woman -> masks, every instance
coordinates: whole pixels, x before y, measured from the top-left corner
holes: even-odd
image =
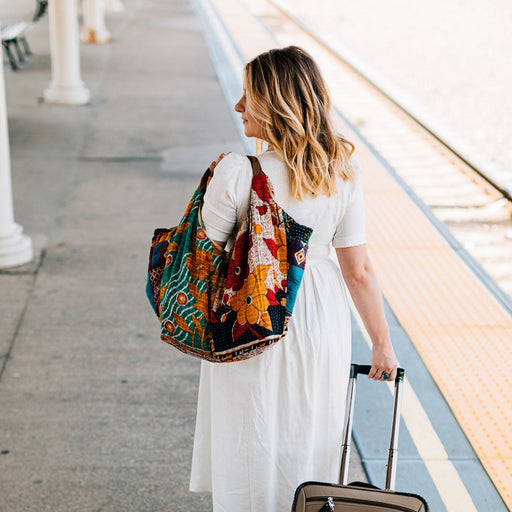
[[[190,487],[192,491],[212,491],[214,512],[282,512],[290,510],[295,488],[305,480],[337,481],[346,389],[351,359],[351,333],[349,309],[344,280],[373,342],[371,379],[395,378],[397,365],[384,315],[381,292],[366,251],[361,185],[356,162],[350,159],[355,146],[335,133],[330,118],[331,103],[325,84],[314,61],[301,49],[294,46],[265,52],[245,66],[244,94],[235,107],[241,115],[246,136],[266,140],[270,149],[258,156],[263,170],[273,185],[277,203],[298,222],[313,228],[304,275],[286,337],[259,355],[245,361],[222,364],[202,362]],[[211,163],[215,171],[206,191],[202,215],[209,237],[223,245],[247,213],[252,175],[250,163],[246,156],[231,153]],[[330,258],[331,246],[336,248],[339,266]]]

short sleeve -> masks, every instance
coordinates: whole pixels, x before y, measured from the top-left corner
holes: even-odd
[[[202,209],[202,215],[204,226],[209,237],[217,242],[227,242],[239,222],[240,212],[247,211],[250,192],[250,180],[252,175],[250,162],[247,157],[234,153],[230,153],[221,160],[214,170],[214,174],[207,188]]]
[[[351,186],[351,193],[350,193],[347,206],[343,215],[337,226],[335,234],[332,241],[334,248],[342,248],[360,245],[366,243],[366,239],[364,210],[363,193],[359,170],[359,166],[356,161],[354,167],[357,173],[357,178],[355,182],[350,182]]]

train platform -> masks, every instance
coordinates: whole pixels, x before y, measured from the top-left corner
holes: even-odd
[[[32,238],[37,254],[32,264],[0,272],[0,511],[166,511],[211,510],[210,495],[187,492],[200,363],[159,342],[158,326],[144,294],[148,247],[154,227],[172,225],[182,212],[206,165],[222,151],[253,152],[252,142],[246,139],[232,108],[241,91],[241,72],[244,61],[269,48],[294,43],[307,48],[324,66],[332,89],[337,71],[318,44],[306,35],[291,34],[272,5],[266,1],[216,0],[124,0],[125,12],[108,16],[112,44],[81,46],[82,74],[93,100],[85,107],[58,107],[38,101],[50,78],[47,21],[42,19],[31,31],[29,41],[34,55],[17,74],[5,68],[16,220]],[[390,161],[360,131],[346,109],[336,104],[341,131],[355,143],[364,181],[369,249],[384,292],[387,315],[400,364],[407,369],[407,382],[403,401],[397,489],[423,494],[434,511],[512,511],[512,480],[510,348],[512,309],[509,301],[397,173]],[[359,383],[354,436],[368,480],[383,486],[390,419],[391,385],[363,381]],[[366,334],[355,316],[353,361],[368,363],[370,351]]]

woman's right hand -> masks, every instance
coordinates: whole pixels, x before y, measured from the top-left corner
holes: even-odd
[[[372,349],[372,364],[371,370],[368,376],[370,379],[379,380],[387,380],[392,381],[396,379],[398,363],[391,343],[389,340],[384,343],[374,343]],[[384,379],[385,374],[387,374],[387,379]]]

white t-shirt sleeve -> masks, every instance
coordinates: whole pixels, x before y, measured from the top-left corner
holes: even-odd
[[[202,209],[202,215],[204,226],[209,237],[217,242],[226,242],[237,228],[248,209],[250,194],[250,187],[252,176],[251,164],[247,157],[234,153],[230,153],[221,160],[214,170],[214,174],[207,188]]]
[[[366,243],[366,239],[364,210],[363,193],[358,163],[353,161],[355,169],[357,173],[357,180],[351,183],[351,190],[349,196],[348,203],[343,216],[338,224],[333,239],[333,247],[338,248],[352,247]]]

